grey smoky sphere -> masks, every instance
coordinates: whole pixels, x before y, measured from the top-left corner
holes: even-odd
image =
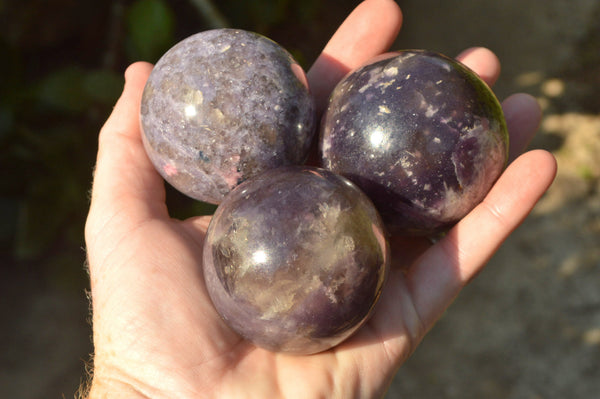
[[[144,89],[140,114],[144,145],[151,160],[163,177],[178,190],[193,198],[212,203],[219,203],[232,188],[246,179],[271,168],[304,163],[316,128],[316,118],[314,100],[309,92],[303,70],[287,51],[271,40],[251,32],[229,29],[217,29],[199,33],[180,42],[163,55],[154,68]]]
[[[203,266],[207,289],[217,310],[230,327],[257,345],[270,350],[301,354],[320,352],[336,345],[354,333],[369,317],[381,293],[389,262],[389,250],[379,215],[369,199],[353,184],[344,178],[319,168],[295,166],[268,171],[237,186],[218,207],[207,232],[203,253]]]
[[[373,200],[391,233],[417,235],[432,235],[446,230],[463,217],[483,199],[506,165],[508,150],[508,135],[501,106],[489,87],[473,72],[458,62],[440,54],[416,50],[400,52],[397,56],[374,62],[355,71],[342,80],[333,91],[321,127],[320,148],[323,167],[345,176],[357,184]]]

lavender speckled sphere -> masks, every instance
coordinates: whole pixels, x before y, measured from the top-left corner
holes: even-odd
[[[208,291],[217,310],[230,327],[247,339],[268,350],[302,354],[316,353],[333,347],[354,333],[369,317],[380,295],[388,269],[389,251],[380,217],[369,199],[353,184],[346,179],[323,169],[312,167],[292,166],[269,171],[241,184],[233,190],[218,207],[208,228],[203,253],[204,274]]]
[[[146,151],[156,168],[167,181],[181,192],[193,198],[212,203],[219,203],[230,190],[244,180],[266,170],[280,166],[304,163],[316,128],[316,120],[314,100],[309,92],[304,71],[286,50],[271,40],[251,32],[229,29],[217,29],[203,32],[187,38],[173,47],[157,62],[144,89],[141,108],[141,124]]]
[[[474,72],[458,62],[439,54],[417,50],[401,52],[395,56],[374,62],[355,71],[342,80],[333,92],[322,124],[320,147],[323,167],[345,176],[357,184],[372,199],[391,233],[413,235],[433,235],[449,228],[464,216],[483,199],[506,165],[508,150],[508,133],[501,106],[491,90]]]

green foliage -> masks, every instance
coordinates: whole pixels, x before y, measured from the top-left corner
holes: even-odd
[[[175,17],[173,12],[165,2],[161,0],[137,0],[130,8],[127,17],[127,23],[130,43],[131,45],[130,50],[132,59],[139,59],[154,62],[171,46],[174,41],[174,35]]]
[[[289,23],[295,20],[300,23],[312,23],[311,19],[315,14],[318,8],[324,2],[316,0],[305,0],[300,2],[289,0],[247,0],[243,1],[229,1],[223,2],[221,6],[235,26],[241,27],[259,32],[265,34],[271,29],[286,22]]]
[[[105,105],[111,104],[119,94],[123,84],[123,78],[111,71],[103,70],[89,70],[74,66],[68,66],[50,73],[38,86],[35,94],[38,101],[47,106],[52,107],[57,111],[72,113],[82,113],[89,109],[96,104]]]
[[[0,183],[3,195],[0,199],[17,215],[9,220],[14,230],[12,236],[5,231],[2,238],[13,238],[12,256],[18,260],[28,260],[38,258],[48,252],[58,239],[73,238],[67,233],[76,228],[81,233],[82,221],[87,205],[87,192],[91,175],[98,122],[110,108],[119,94],[123,84],[123,78],[112,71],[84,69],[78,66],[68,66],[52,71],[38,82],[28,84],[20,88],[20,96],[5,104],[0,112],[0,128],[2,132],[1,167],[10,177]],[[79,242],[71,242],[78,248],[83,244],[79,238]]]

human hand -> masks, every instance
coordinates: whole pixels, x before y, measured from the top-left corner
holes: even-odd
[[[553,180],[557,165],[552,156],[544,151],[532,151],[516,158],[534,134],[540,119],[540,111],[534,99],[522,94],[511,96],[503,104],[511,137],[510,164],[483,202],[434,245],[423,239],[391,238],[392,264],[387,284],[373,316],[355,335],[335,348],[308,357],[268,352],[244,340],[227,327],[215,311],[205,288],[201,268],[203,241],[210,218],[196,217],[182,221],[171,219],[166,208],[164,183],[147,157],[142,144],[138,117],[142,90],[152,66],[140,62],[127,69],[125,89],[113,112],[100,133],[98,156],[86,233],[93,312],[94,366],[90,398],[145,397],[149,398],[246,397],[375,397],[383,395],[395,372],[460,291],[481,269],[511,231],[518,226]],[[398,33],[402,16],[392,0],[367,0],[359,5],[338,30],[308,73],[310,85],[322,110],[332,88],[347,72],[388,49]],[[458,57],[492,85],[497,78],[500,66],[495,56],[486,49],[469,49]]]

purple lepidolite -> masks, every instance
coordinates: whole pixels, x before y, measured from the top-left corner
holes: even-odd
[[[446,230],[459,220],[483,199],[506,165],[508,150],[508,133],[501,106],[491,90],[476,74],[461,63],[436,53],[415,50],[401,52],[390,58],[381,59],[359,69],[345,77],[333,91],[321,128],[320,149],[323,166],[350,179],[365,191],[376,205],[390,232],[413,235],[431,235]]]
[[[247,339],[266,349],[300,354],[315,353],[335,346],[355,332],[370,316],[381,293],[389,263],[389,249],[380,217],[370,200],[350,181],[329,171],[313,167],[291,166],[268,171],[241,184],[233,190],[218,207],[208,228],[203,251],[203,267],[207,289],[216,309],[232,328]]]
[[[305,160],[316,128],[315,106],[303,70],[288,52],[272,40],[252,32],[230,29],[217,29],[198,33],[178,43],[163,55],[154,68],[144,89],[140,113],[144,144],[150,159],[164,178],[177,189],[190,197],[212,203],[219,203],[230,190],[245,179],[269,169],[285,165],[300,164]]]

